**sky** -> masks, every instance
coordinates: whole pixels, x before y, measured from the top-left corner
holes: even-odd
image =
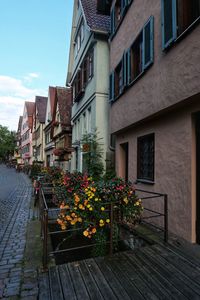
[[[73,0],[0,0],[0,125],[6,126],[11,130],[17,131],[19,116],[23,115],[24,101],[34,101],[36,95],[41,96],[48,96],[48,86],[65,86],[67,71],[70,41],[73,4]]]

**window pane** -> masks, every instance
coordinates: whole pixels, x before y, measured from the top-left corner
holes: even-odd
[[[149,180],[153,181],[154,179],[154,134],[149,134],[151,135],[148,135],[141,137],[138,138],[138,179],[142,179]]]
[[[172,5],[173,0],[164,0],[164,31],[165,41],[163,42],[167,43],[173,36],[173,22],[172,11],[173,5]]]

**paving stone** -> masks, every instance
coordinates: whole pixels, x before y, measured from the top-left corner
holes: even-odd
[[[37,296],[38,294],[38,287],[37,289],[33,289],[29,291],[30,290],[26,291],[22,291],[21,293],[21,297],[30,296]]]

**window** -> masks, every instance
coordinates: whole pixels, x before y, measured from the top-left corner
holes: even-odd
[[[165,49],[171,45],[177,38],[179,36],[191,26],[192,24],[197,22],[200,18],[200,0],[162,0],[162,48]]]
[[[121,60],[120,62],[115,70],[115,87],[114,94],[115,92],[115,97],[117,97],[122,94],[124,85],[123,84],[123,65]]]
[[[115,4],[111,10],[111,29],[110,27],[111,39],[114,34],[119,26],[128,8],[132,1],[133,0],[116,0]]]
[[[91,117],[91,108],[88,108],[87,115],[88,113],[87,122],[87,132],[90,133],[91,133],[92,129],[91,122],[92,122]]]
[[[128,51],[127,66],[128,64],[128,83],[132,82],[146,69],[153,63],[153,23],[154,21],[153,16],[151,16],[137,37]]]
[[[137,179],[140,180],[154,181],[154,143],[155,137],[154,139],[154,134],[150,134],[138,138],[137,159]]]
[[[94,52],[92,48],[87,54],[84,59],[83,62],[79,68],[74,80],[73,85],[73,94],[74,102],[75,102],[79,101],[84,94],[85,88],[92,77],[93,77],[94,73],[94,61],[93,56],[94,58]]]
[[[74,48],[75,56],[76,57],[81,47],[82,43],[84,39],[84,24],[83,20],[82,20],[78,29],[76,33],[74,44]]]
[[[123,56],[120,62],[115,69],[110,75],[109,94],[109,99],[112,103],[118,96],[122,94],[126,87],[133,83],[138,77],[141,74],[153,63],[153,54],[154,46],[153,31],[154,19],[152,15],[144,26],[141,31],[128,50],[124,52]]]

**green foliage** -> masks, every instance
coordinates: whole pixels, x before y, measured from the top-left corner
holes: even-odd
[[[0,159],[7,160],[9,157],[9,155],[13,155],[14,154],[15,144],[15,133],[11,131],[9,131],[7,127],[0,125]]]
[[[82,139],[82,149],[84,153],[83,156],[83,171],[93,178],[93,180],[97,181],[101,179],[103,175],[104,171],[103,161],[102,156],[102,150],[100,140],[102,139],[98,138],[96,131],[95,133],[85,134]]]

